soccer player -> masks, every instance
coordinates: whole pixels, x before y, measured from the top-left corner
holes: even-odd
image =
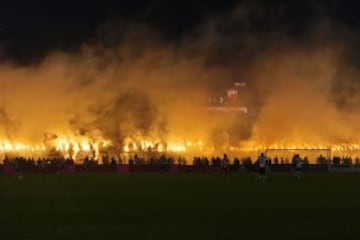
[[[267,159],[264,153],[263,154],[262,152],[258,158],[259,174],[259,178],[262,183],[264,183],[266,179],[266,169]]]
[[[221,162],[221,172],[222,170],[221,175],[222,175],[226,177],[228,175],[230,162],[226,154],[224,154],[224,156]]]
[[[16,157],[14,161],[14,168],[16,172],[16,176],[20,179],[22,179],[23,178],[21,170],[21,162],[20,158]]]
[[[83,172],[87,172],[88,167],[90,162],[89,163],[89,159],[90,158],[86,157],[83,162]]]
[[[168,160],[164,154],[160,157],[159,161],[160,160],[161,171],[163,175],[167,170]]]
[[[293,158],[293,163],[295,167],[295,176],[299,179],[300,179],[302,174],[301,175],[302,171],[301,172],[302,168],[302,160],[299,155],[300,154],[295,154]]]

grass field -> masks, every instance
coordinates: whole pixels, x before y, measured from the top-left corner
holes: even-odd
[[[248,173],[234,174],[226,178],[213,174],[170,174],[169,175],[153,174],[120,175],[116,174],[60,175],[26,175],[21,181],[13,176],[0,176],[1,207],[0,216],[0,239],[120,239],[274,239],[360,239],[360,173],[307,173],[300,182],[289,173],[272,173],[265,184],[259,183],[256,175]]]

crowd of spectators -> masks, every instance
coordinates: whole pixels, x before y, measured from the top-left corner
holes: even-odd
[[[191,162],[187,161],[184,157],[176,157],[162,155],[158,157],[143,158],[138,156],[137,153],[125,160],[124,158],[104,158],[102,164],[93,159],[87,158],[80,162],[75,163],[74,159],[61,157],[55,158],[42,158],[36,159],[30,158],[16,157],[12,159],[6,157],[3,161],[3,166],[11,166],[18,171],[41,171],[60,172],[65,168],[71,166],[75,166],[79,169],[86,171],[89,169],[98,169],[102,168],[108,170],[115,169],[120,165],[127,165],[134,169],[141,167],[144,169],[160,170],[165,171],[168,166],[177,166],[194,170],[204,170],[208,169],[219,170],[223,169],[231,171],[238,171],[242,169],[247,170],[254,170],[257,166],[257,161],[249,157],[239,158],[236,157],[232,159],[227,158],[226,154],[222,157],[194,157]],[[348,156],[340,157],[335,156],[331,159],[327,158],[324,156],[320,155],[314,164],[310,164],[308,159],[305,156],[302,160],[304,167],[311,165],[320,166],[328,166],[339,167],[356,166],[360,165],[360,158],[356,158],[354,159]],[[290,159],[276,156],[272,158],[268,156],[267,161],[267,165],[275,169],[287,169],[294,164]]]

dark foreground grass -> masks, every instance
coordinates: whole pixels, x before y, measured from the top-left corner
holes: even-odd
[[[360,173],[307,173],[300,182],[290,174],[271,174],[265,184],[259,183],[256,175],[241,173],[224,178],[214,174],[176,174],[172,175],[150,174],[121,175],[115,174],[63,175],[49,175],[45,176],[27,175],[21,180],[11,176],[0,176],[1,209],[0,214],[0,239],[87,239],[236,239],[356,239],[360,239]]]

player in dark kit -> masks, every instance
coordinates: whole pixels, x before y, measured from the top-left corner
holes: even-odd
[[[161,173],[162,171],[163,175],[167,170],[168,160],[165,156],[166,155],[162,155],[160,158]]]
[[[264,153],[260,153],[262,154],[258,157],[259,175],[259,177],[260,181],[264,183],[266,179],[266,167],[267,159]]]
[[[86,173],[88,169],[90,161],[89,163],[89,161],[88,157],[86,157],[83,162],[83,172]]]
[[[221,161],[221,175],[222,175],[226,177],[228,175],[230,162],[226,154],[224,154],[224,156],[222,160]]]

